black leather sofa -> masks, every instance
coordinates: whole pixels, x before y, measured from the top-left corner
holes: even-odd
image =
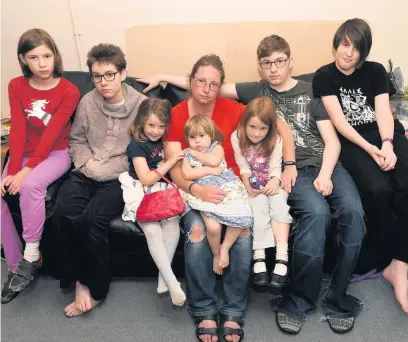
[[[110,239],[111,259],[112,277],[157,277],[157,269],[149,253],[144,236],[138,225],[130,222],[125,222],[118,216],[111,221]],[[49,186],[46,198],[46,219],[43,236],[40,246],[44,264],[42,272],[46,274],[50,274],[58,278],[57,249],[58,247],[56,243],[58,233],[52,224],[52,217],[54,213],[54,206],[60,186],[68,178],[68,173]],[[146,94],[149,97],[166,98],[174,106],[189,96],[187,91],[172,85],[168,85],[164,88],[160,86],[153,89]],[[64,77],[76,85],[80,89],[81,97],[94,88],[88,72],[74,72],[65,72]],[[10,208],[16,226],[21,234],[22,228],[18,196],[7,195],[5,198]],[[173,266],[176,276],[184,276],[184,261],[183,250],[184,238],[182,235],[173,262]],[[330,270],[336,260],[335,255],[336,245],[333,239],[328,239],[326,262],[326,268]],[[140,92],[147,86],[138,82],[133,77],[129,77],[124,81]],[[314,74],[307,74],[296,77],[311,82]],[[273,251],[268,251],[269,262],[273,261]]]

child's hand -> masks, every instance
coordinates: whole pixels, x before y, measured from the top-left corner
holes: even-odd
[[[209,171],[210,173],[208,174],[212,175],[216,175],[217,176],[221,175],[224,171],[224,169],[220,167],[209,167]]]
[[[6,193],[7,192],[6,187],[9,187],[12,181],[13,181],[14,175],[7,175],[1,182],[1,196],[4,196]]]
[[[183,159],[184,159],[185,155],[182,151],[180,154],[172,156],[169,160],[169,163],[174,166],[177,162]]]
[[[333,188],[333,184],[330,178],[321,177],[320,174],[315,180],[313,183],[313,184],[317,191],[318,192],[324,196],[329,196],[332,192]]]
[[[248,193],[251,198],[255,198],[257,196],[262,193],[262,190],[252,188],[249,184],[249,186],[246,186],[246,189]]]
[[[275,177],[272,177],[265,186],[262,192],[263,192],[263,194],[270,196],[276,195],[279,193],[280,189],[280,183],[281,183],[279,179]]]

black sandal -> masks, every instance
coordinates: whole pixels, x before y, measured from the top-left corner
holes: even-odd
[[[242,317],[236,316],[227,315],[223,315],[222,318],[222,325],[220,328],[220,334],[221,342],[230,342],[225,340],[225,336],[230,335],[238,335],[240,339],[239,338],[239,342],[242,342],[244,338],[244,332],[242,328],[244,322]],[[224,327],[225,322],[229,322],[228,321],[234,322],[239,324],[241,327],[239,328]]]
[[[219,315],[215,314],[213,315],[199,316],[195,316],[195,322],[197,325],[196,331],[196,335],[199,341],[202,341],[199,336],[206,335],[210,335],[219,337],[218,318],[218,316]],[[215,321],[217,327],[211,328],[199,327],[200,323],[205,320]]]
[[[287,285],[288,281],[289,271],[288,266],[288,262],[286,261],[277,259],[275,263],[276,264],[282,264],[286,266],[287,268],[287,270],[286,275],[283,276],[273,273],[273,270],[271,273],[271,277],[270,286],[278,290],[280,290]]]
[[[253,259],[252,278],[252,283],[254,286],[255,287],[261,287],[268,286],[269,281],[268,277],[268,273],[266,272],[255,273],[254,270],[254,265],[259,262],[262,262],[266,264],[266,260],[264,259],[255,259],[254,261]]]

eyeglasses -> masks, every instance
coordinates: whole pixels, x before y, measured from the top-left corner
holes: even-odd
[[[93,82],[96,83],[100,83],[102,81],[102,77],[107,81],[112,81],[114,80],[117,73],[119,73],[119,71],[118,71],[114,73],[108,73],[101,75],[95,74],[90,77]]]
[[[196,85],[203,88],[209,85],[209,89],[212,91],[217,91],[219,88],[220,86],[221,85],[215,82],[209,82],[205,79],[198,79],[194,77],[193,76],[193,80],[194,80]]]
[[[281,68],[285,66],[288,59],[278,59],[274,61],[265,60],[259,63],[261,69],[270,69],[274,63],[277,68]]]

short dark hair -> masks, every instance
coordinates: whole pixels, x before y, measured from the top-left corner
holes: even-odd
[[[31,29],[23,33],[20,38],[18,43],[17,54],[18,59],[23,75],[27,78],[31,78],[33,74],[27,65],[20,59],[20,55],[24,56],[28,52],[42,45],[46,46],[51,50],[54,55],[54,64],[53,77],[61,77],[63,73],[63,67],[62,58],[59,50],[52,37],[45,31],[41,29],[35,28],[36,29]]]
[[[200,67],[205,66],[211,66],[218,70],[220,74],[221,79],[221,83],[222,85],[225,79],[225,72],[223,66],[223,64],[219,56],[214,54],[208,54],[210,55],[205,55],[200,58],[194,65],[191,72],[189,77],[190,83],[195,76],[195,75]]]
[[[360,68],[365,61],[369,54],[371,49],[372,43],[372,35],[371,30],[368,24],[365,20],[357,18],[346,20],[340,27],[339,27],[334,36],[333,41],[333,47],[336,51],[339,45],[343,42],[349,40],[356,48],[360,54],[360,59],[359,63],[356,67],[357,69]]]
[[[101,43],[100,44],[93,46],[87,55],[87,65],[89,69],[90,73],[92,73],[92,65],[95,63],[110,63],[114,64],[116,68],[119,72],[125,69],[127,64],[124,54],[120,47],[113,44]]]
[[[140,105],[136,116],[132,124],[129,129],[129,135],[137,141],[148,141],[143,131],[144,125],[150,114],[155,114],[159,120],[165,124],[166,130],[171,120],[171,111],[172,107],[170,102],[166,99],[146,98]]]
[[[259,62],[262,58],[270,56],[272,53],[276,52],[280,52],[286,54],[289,59],[291,56],[291,52],[290,47],[287,41],[283,38],[277,35],[271,35],[266,37],[260,42],[260,43],[257,49],[257,54],[258,60]]]

